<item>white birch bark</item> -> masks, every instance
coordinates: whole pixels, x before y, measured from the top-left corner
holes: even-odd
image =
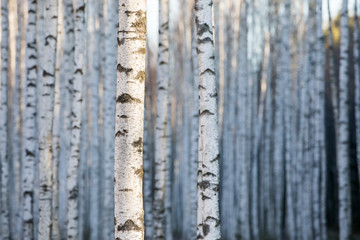
[[[351,231],[351,211],[350,188],[349,152],[349,123],[348,112],[349,108],[348,103],[348,85],[349,81],[348,68],[349,46],[348,11],[348,0],[343,0],[342,3],[340,23],[340,56],[339,85],[339,98],[338,127],[337,162],[338,172],[339,194],[339,228],[340,232],[339,239],[344,240],[350,239]]]
[[[75,26],[74,39],[75,43],[74,56],[74,77],[72,90],[71,125],[71,135],[70,158],[68,163],[67,176],[68,211],[67,228],[67,239],[78,239],[80,226],[78,219],[82,216],[79,216],[79,173],[80,143],[82,120],[82,90],[84,78],[84,43],[85,21],[84,15],[85,11],[85,4],[83,0],[76,0],[74,5],[75,15]]]
[[[0,203],[1,209],[1,216],[0,220],[1,224],[1,236],[3,240],[10,239],[10,204],[8,194],[9,171],[8,144],[7,140],[8,136],[8,91],[8,69],[9,65],[8,60],[9,33],[8,4],[8,0],[2,0],[1,3],[1,72],[0,79],[1,83],[0,94],[0,152],[1,174],[1,199]]]
[[[73,0],[63,0],[64,7],[63,5],[64,16],[63,41],[62,48],[63,46],[62,71],[62,80],[60,83],[60,106],[61,110],[60,115],[60,137],[59,170],[59,179],[66,179],[67,171],[67,164],[70,157],[71,120],[71,111],[72,89],[74,61],[74,15]],[[66,190],[67,192],[66,181],[59,181],[59,223],[60,239],[66,239],[67,217],[67,197]]]
[[[39,177],[40,181],[39,200],[39,214],[38,237],[39,240],[51,239],[52,217],[52,205],[53,191],[52,187],[53,183],[52,135],[54,111],[54,96],[55,74],[57,35],[58,13],[58,5],[57,1],[45,0],[45,30],[44,53],[44,58],[42,64],[42,82],[40,104],[40,115],[39,126],[41,126],[39,137]]]
[[[198,180],[198,212],[197,239],[221,239],[220,226],[219,203],[219,162],[220,158],[219,149],[219,135],[217,105],[217,94],[215,72],[215,61],[213,35],[212,8],[212,0],[195,0],[195,19],[197,31],[197,47],[199,78],[199,125]]]
[[[61,182],[61,178],[59,178],[59,168],[60,146],[60,124],[61,98],[60,93],[61,95],[60,85],[62,81],[62,72],[59,71],[62,67],[62,61],[63,53],[62,49],[63,37],[63,1],[59,0],[58,4],[58,14],[57,39],[56,65],[55,70],[55,99],[53,127],[53,140],[52,148],[53,158],[53,183],[52,187],[53,191],[52,206],[52,239],[56,240],[60,239],[59,224],[59,179]]]
[[[157,112],[156,116],[155,143],[155,179],[153,208],[154,214],[154,239],[161,239],[165,238],[165,226],[166,222],[164,213],[165,213],[164,205],[165,195],[165,186],[167,151],[168,134],[167,130],[168,110],[167,103],[168,105],[169,69],[169,38],[168,34],[169,9],[168,0],[159,0],[159,44],[158,55],[156,100],[156,106]]]
[[[146,1],[142,0],[137,0],[130,2],[123,0],[119,0],[119,20],[118,43],[117,85],[116,102],[115,139],[115,152],[114,177],[115,185],[114,189],[115,207],[115,239],[144,239],[144,231],[142,189],[143,163],[142,165],[143,147],[144,107],[144,99],[146,28]]]
[[[105,218],[104,220],[103,239],[114,239],[114,233],[113,220],[114,218],[114,195],[113,188],[114,174],[113,170],[114,152],[114,145],[115,137],[114,139],[115,121],[115,100],[116,90],[114,87],[116,83],[116,70],[117,52],[117,46],[116,41],[118,4],[117,0],[105,0],[105,11],[104,19],[107,24],[105,24],[105,56],[106,54],[104,69],[103,89],[104,93],[103,106],[103,117],[104,159],[104,202],[103,209]]]

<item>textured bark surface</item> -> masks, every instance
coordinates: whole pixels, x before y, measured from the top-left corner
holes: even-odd
[[[348,90],[349,76],[348,72],[349,50],[349,39],[348,0],[343,0],[342,5],[340,23],[340,30],[341,34],[340,39],[340,56],[339,85],[339,107],[337,127],[338,133],[337,158],[339,193],[339,227],[340,231],[339,240],[346,240],[350,239],[351,229],[351,211],[350,188],[349,152],[349,123],[348,112],[349,108],[348,103]]]
[[[156,117],[155,140],[155,170],[153,212],[154,210],[154,239],[165,239],[165,181],[166,175],[167,145],[169,134],[167,131],[168,119],[168,112],[169,74],[169,27],[169,5],[168,0],[159,0],[159,39],[158,62],[157,68],[156,97],[156,108],[157,112]]]
[[[1,198],[0,202],[1,210],[1,215],[0,219],[1,223],[1,236],[3,240],[10,239],[10,204],[8,194],[9,171],[8,146],[8,105],[8,70],[9,66],[8,59],[9,33],[8,4],[8,0],[2,0],[1,3],[1,73],[0,108],[0,153],[1,175]]]
[[[213,35],[212,8],[212,0],[195,0],[195,20],[197,32],[197,45],[198,65],[199,87],[199,124],[198,181],[198,210],[197,239],[211,239],[213,240],[221,238],[220,227],[219,200],[219,162],[220,158],[219,147],[219,137],[217,99],[217,94],[215,72],[215,57]]]
[[[119,0],[119,21],[118,44],[117,82],[116,105],[115,134],[114,184],[115,214],[115,239],[119,240],[122,239],[128,240],[144,238],[144,218],[142,194],[142,186],[143,166],[142,162],[143,152],[144,103],[145,60],[146,28],[146,1],[142,0],[128,1],[130,0]]]
[[[79,170],[80,150],[80,146],[82,119],[82,92],[84,77],[84,47],[85,15],[84,17],[85,9],[85,4],[83,0],[76,0],[74,7],[75,13],[75,27],[74,38],[75,42],[74,59],[74,76],[72,92],[71,129],[71,135],[70,158],[68,163],[67,176],[68,218],[67,221],[67,239],[78,239],[79,235]]]
[[[39,200],[39,214],[38,237],[39,240],[51,239],[52,217],[52,205],[53,191],[52,187],[53,181],[53,169],[52,136],[54,112],[55,72],[56,57],[57,35],[58,11],[58,5],[57,1],[45,0],[45,25],[44,56],[42,64],[42,75],[41,92],[39,110],[40,117],[39,122],[39,126],[41,126],[39,137],[39,177],[40,181]]]

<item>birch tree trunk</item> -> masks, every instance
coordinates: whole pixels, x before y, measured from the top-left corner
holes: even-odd
[[[84,78],[84,52],[85,16],[84,17],[85,9],[85,4],[83,0],[76,0],[74,7],[75,11],[75,26],[74,39],[75,43],[74,54],[74,75],[72,92],[71,129],[71,135],[70,158],[68,163],[67,180],[68,208],[67,237],[69,239],[78,239],[80,226],[78,221],[79,217],[79,167],[81,131],[82,121],[82,90]]]
[[[67,171],[67,166],[70,156],[71,125],[71,117],[72,89],[74,66],[74,15],[73,0],[63,0],[64,8],[64,20],[63,50],[63,80],[60,87],[61,95],[61,103],[60,130],[60,140],[59,170],[59,179],[66,179]],[[60,238],[65,239],[67,235],[66,233],[67,225],[66,221],[67,221],[67,181],[59,181],[59,224]]]
[[[167,129],[168,111],[167,102],[168,104],[169,70],[169,38],[168,33],[169,9],[168,0],[159,0],[159,46],[158,55],[157,78],[157,82],[156,107],[157,111],[155,137],[155,178],[153,210],[154,212],[154,239],[161,239],[165,238],[165,226],[166,222],[164,213],[165,213],[164,205],[165,195],[165,186],[167,150],[168,134]]]
[[[340,23],[340,56],[339,85],[339,101],[338,130],[337,159],[338,171],[339,193],[339,225],[340,233],[339,240],[346,240],[350,239],[351,231],[351,211],[350,188],[349,152],[349,122],[348,113],[349,109],[348,102],[348,85],[349,81],[348,68],[349,48],[348,9],[348,0],[343,0],[342,5]]]
[[[217,95],[215,69],[215,57],[213,37],[212,8],[212,0],[195,0],[195,11],[197,34],[197,46],[199,79],[199,149],[198,156],[199,160],[198,169],[198,216],[197,233],[198,239],[221,239],[220,226],[219,203],[219,162],[220,158],[219,149],[219,135],[217,105]]]
[[[44,57],[42,65],[42,73],[43,77],[42,82],[40,104],[40,115],[39,126],[42,126],[39,136],[39,176],[40,180],[39,203],[39,214],[38,237],[39,240],[51,239],[52,217],[52,205],[53,191],[52,186],[53,182],[52,141],[52,136],[54,112],[54,97],[55,75],[56,53],[57,40],[58,6],[57,1],[45,0],[45,30],[44,53]]]
[[[2,0],[1,3],[1,73],[0,104],[0,152],[1,174],[1,199],[0,203],[1,209],[1,236],[3,240],[10,239],[10,204],[8,196],[9,169],[8,148],[8,144],[7,140],[8,134],[8,89],[8,61],[9,33],[8,29],[9,25],[8,12],[8,0]]]
[[[114,139],[115,121],[115,100],[116,90],[114,87],[116,83],[116,72],[117,50],[116,38],[117,26],[118,2],[115,0],[105,0],[105,22],[108,22],[105,25],[105,50],[106,56],[104,68],[103,91],[104,91],[103,116],[104,160],[104,202],[103,209],[105,218],[104,220],[103,239],[114,239],[114,233],[113,221],[114,217],[114,195],[113,188],[114,174],[113,170],[114,168],[113,164],[114,158],[114,145],[115,137]]]
[[[128,240],[133,239],[143,239],[144,235],[142,187],[143,164],[142,166],[143,148],[144,106],[145,57],[146,37],[146,1],[142,0],[137,0],[130,2],[126,0],[119,0],[119,20],[118,43],[117,85],[116,102],[115,139],[114,188],[115,210],[115,238]]]

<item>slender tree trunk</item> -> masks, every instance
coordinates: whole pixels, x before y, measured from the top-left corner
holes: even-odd
[[[87,2],[88,4],[88,18],[89,44],[89,59],[90,93],[90,145],[91,149],[90,162],[90,214],[90,238],[93,240],[99,239],[100,209],[100,164],[99,160],[100,156],[99,149],[100,151],[99,134],[99,101],[100,103],[99,94],[100,70],[100,56],[98,47],[100,43],[99,22],[99,13],[97,1],[92,0]]]
[[[196,30],[195,21],[193,21],[192,28],[192,50],[191,54],[193,79],[193,90],[192,111],[190,141],[191,141],[190,148],[190,191],[190,199],[188,199],[190,206],[190,217],[189,221],[190,229],[187,235],[187,239],[196,239],[196,234],[197,212],[197,189],[196,185],[197,181],[197,173],[198,151],[198,140],[199,118],[198,111],[199,107],[198,98],[198,84],[199,86],[198,77],[198,71],[196,47]]]
[[[353,34],[354,48],[354,73],[355,77],[354,81],[355,85],[355,115],[356,131],[357,153],[357,160],[359,180],[360,180],[360,61],[360,55],[359,50],[360,52],[360,45],[359,47],[360,42],[359,35],[359,26],[358,9],[357,5],[358,1],[356,0],[354,2],[354,30]]]
[[[104,98],[103,107],[103,119],[104,157],[104,202],[103,209],[105,218],[104,221],[103,239],[114,239],[114,233],[113,220],[114,218],[114,194],[113,190],[114,178],[113,166],[114,156],[114,145],[115,137],[114,139],[115,121],[115,98],[116,90],[114,87],[116,83],[116,70],[117,52],[116,38],[117,26],[117,14],[118,2],[115,0],[105,0],[105,22],[108,22],[105,25],[105,50],[106,56],[104,68],[103,91]]]
[[[0,203],[1,209],[1,236],[3,240],[10,239],[10,205],[8,195],[9,170],[8,147],[7,137],[8,129],[8,85],[8,44],[9,33],[8,29],[9,25],[8,14],[8,0],[2,0],[1,3],[1,74],[0,111],[0,152],[1,174],[1,199]]]
[[[75,11],[75,27],[74,38],[75,42],[74,57],[74,76],[72,92],[71,129],[71,137],[70,158],[68,163],[67,180],[68,207],[67,238],[70,239],[78,239],[79,235],[79,228],[82,229],[79,225],[79,203],[79,175],[80,141],[82,121],[82,92],[84,77],[84,48],[85,20],[84,16],[85,10],[85,4],[83,0],[76,0],[74,7]]]
[[[168,0],[159,0],[159,46],[158,55],[157,78],[157,95],[156,105],[157,111],[155,137],[155,178],[153,210],[154,212],[154,239],[161,239],[165,237],[165,208],[164,210],[165,190],[166,164],[167,143],[169,135],[167,131],[168,111],[167,102],[168,104],[169,68],[169,56],[168,52],[169,50],[168,29],[169,9]]]
[[[45,0],[45,30],[44,53],[44,58],[42,64],[42,82],[40,104],[40,115],[39,126],[42,126],[39,136],[39,176],[40,180],[39,203],[39,215],[38,238],[40,240],[51,239],[52,217],[53,180],[52,137],[54,111],[55,71],[56,57],[57,35],[58,13],[58,5],[57,1]]]
[[[117,85],[116,102],[115,139],[115,153],[114,176],[115,185],[114,189],[115,199],[115,238],[124,239],[144,239],[144,235],[142,187],[143,164],[142,166],[143,146],[144,108],[144,98],[146,30],[146,1],[142,0],[137,0],[130,2],[126,0],[119,0],[119,20],[118,43]]]
[[[213,36],[212,9],[212,0],[195,0],[195,10],[197,34],[197,44],[199,79],[199,137],[198,192],[198,226],[197,224],[198,239],[221,239],[220,226],[219,203],[219,162],[220,158],[219,149],[219,135],[217,105],[217,94],[215,72],[214,47]]]
[[[349,109],[348,100],[348,86],[349,80],[348,69],[349,47],[348,4],[348,0],[343,0],[342,5],[340,23],[340,30],[341,34],[340,39],[340,51],[339,96],[338,134],[337,155],[338,176],[339,186],[339,225],[340,233],[339,240],[346,240],[350,239],[351,231],[351,211],[350,188],[349,152],[349,122],[348,113]]]

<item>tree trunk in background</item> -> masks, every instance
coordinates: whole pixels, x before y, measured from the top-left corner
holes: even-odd
[[[85,4],[83,0],[76,0],[74,7],[75,11],[75,23],[74,42],[75,46],[74,51],[74,75],[72,91],[71,123],[71,136],[70,157],[67,170],[67,192],[68,202],[67,217],[68,215],[67,224],[67,239],[78,239],[79,235],[79,226],[81,230],[79,222],[80,215],[79,214],[79,173],[80,147],[82,120],[82,107],[83,91],[82,91],[84,79],[84,54],[85,50],[83,42],[84,42],[85,26]]]
[[[217,96],[215,69],[214,51],[212,13],[212,0],[195,0],[195,10],[197,34],[197,46],[199,79],[199,137],[198,192],[198,216],[197,233],[198,239],[221,239],[220,226],[219,201],[219,162],[220,158],[219,149],[219,138]]]
[[[358,9],[357,5],[358,1],[356,0],[355,0],[354,5],[354,30],[353,34],[354,48],[354,71],[355,77],[354,75],[355,91],[355,115],[356,131],[357,153],[357,163],[358,167],[359,183],[360,181],[360,67],[359,63],[360,59],[360,55],[359,51],[360,51],[359,45],[360,43],[359,34]]]
[[[1,174],[1,218],[1,236],[3,240],[10,239],[10,204],[8,196],[9,169],[8,148],[8,144],[7,140],[8,134],[8,90],[8,47],[9,33],[8,29],[9,25],[8,14],[8,0],[2,0],[1,3],[1,77],[0,82],[1,80],[0,97],[1,95],[0,104],[0,152]]]
[[[45,30],[44,53],[44,58],[42,64],[42,82],[39,114],[40,112],[39,126],[42,126],[39,136],[39,177],[40,181],[39,202],[39,215],[38,238],[40,240],[51,239],[52,217],[52,205],[53,191],[52,187],[53,183],[52,134],[54,113],[55,71],[56,57],[57,35],[58,13],[58,3],[50,0],[45,0]]]
[[[348,86],[349,80],[348,69],[349,47],[348,4],[348,0],[343,0],[342,5],[340,23],[340,56],[339,85],[339,103],[338,134],[337,157],[338,173],[339,195],[339,227],[340,231],[339,240],[346,240],[350,239],[351,231],[351,211],[350,188],[349,152],[349,121],[348,112],[349,108],[348,97]]]
[[[116,90],[114,87],[116,83],[116,68],[117,54],[116,56],[117,50],[116,38],[117,26],[118,2],[115,0],[105,0],[105,11],[104,20],[109,23],[105,25],[105,52],[106,56],[104,68],[103,91],[103,96],[105,96],[103,100],[103,122],[104,154],[104,200],[103,209],[104,213],[103,234],[102,239],[114,239],[114,233],[113,220],[114,218],[114,195],[113,191],[114,177],[113,167],[114,155],[114,145],[115,137],[114,139],[115,121],[115,99]]]
[[[90,147],[91,151],[90,160],[90,239],[95,240],[99,239],[100,210],[100,162],[99,123],[99,101],[100,103],[99,94],[100,70],[100,60],[99,47],[100,43],[99,20],[98,0],[92,0],[87,2],[88,11],[88,15],[87,19],[89,36],[89,59],[89,66],[90,104]],[[115,71],[114,67],[113,71]]]
[[[146,1],[142,0],[137,0],[130,2],[123,0],[119,0],[119,20],[118,43],[117,85],[116,102],[115,141],[115,152],[114,177],[115,185],[114,189],[115,207],[115,238],[124,239],[144,239],[143,206],[142,194],[143,158],[144,97],[146,30]]]
[[[165,213],[164,205],[165,195],[166,162],[167,158],[167,144],[169,135],[167,131],[168,111],[168,107],[169,65],[169,50],[168,29],[169,9],[168,0],[159,0],[159,44],[158,57],[157,76],[156,107],[157,111],[155,137],[155,178],[153,210],[154,212],[154,239],[161,239],[165,237],[165,226],[166,222],[164,213]]]
[[[247,21],[248,13],[248,5],[246,1],[242,1],[240,7],[240,28],[238,56],[239,65],[238,69],[237,108],[237,120],[236,146],[239,146],[235,149],[236,155],[235,167],[237,176],[235,181],[239,184],[235,184],[236,202],[237,208],[239,213],[237,221],[239,225],[237,234],[240,235],[241,239],[248,240],[251,238],[250,225],[250,215],[249,192],[249,168],[250,158],[247,139],[247,133],[248,131],[246,122],[250,116],[248,116],[249,112],[247,108],[247,94],[249,94],[248,61],[247,57],[248,55],[248,25]]]

